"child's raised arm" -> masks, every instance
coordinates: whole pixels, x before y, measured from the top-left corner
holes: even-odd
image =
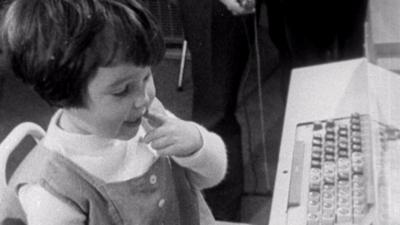
[[[182,120],[165,110],[159,101],[156,99],[146,116],[147,121],[151,127],[147,129],[147,133],[143,140],[147,143],[162,156],[172,156],[175,161],[182,166],[188,168],[194,172],[191,176],[192,182],[199,188],[204,188],[213,186],[222,180],[226,173],[227,161],[226,149],[222,140],[217,134],[210,132],[203,127],[193,122]]]

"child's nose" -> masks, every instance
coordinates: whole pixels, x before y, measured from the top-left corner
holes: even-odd
[[[134,102],[134,107],[137,109],[144,108],[142,107],[147,107],[150,101],[150,97],[148,93],[146,92],[148,91],[146,91],[142,92],[139,96],[138,95]]]

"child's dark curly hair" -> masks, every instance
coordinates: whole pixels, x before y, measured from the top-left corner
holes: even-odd
[[[3,46],[15,74],[25,82],[33,86],[40,96],[52,106],[63,107],[85,107],[85,99],[88,83],[93,77],[99,67],[109,67],[121,63],[132,63],[138,66],[151,66],[160,62],[164,54],[164,43],[160,28],[151,14],[138,0],[14,0],[8,6],[3,16],[2,29]]]

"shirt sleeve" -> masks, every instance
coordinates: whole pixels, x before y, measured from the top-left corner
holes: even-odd
[[[27,218],[28,225],[84,225],[85,217],[82,213],[57,198],[46,190],[40,185],[26,185],[21,187],[18,194],[20,202],[25,213]]]
[[[199,131],[203,140],[203,145],[201,149],[192,155],[185,157],[178,157],[174,156],[172,157],[178,164],[182,166],[190,169],[191,173],[188,174],[193,184],[199,188],[202,189],[214,186],[220,182],[224,177],[226,173],[227,167],[227,157],[226,148],[224,143],[220,137],[216,134],[195,123],[192,124],[195,124]]]

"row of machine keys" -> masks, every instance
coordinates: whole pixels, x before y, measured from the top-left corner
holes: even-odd
[[[307,215],[307,225],[314,225],[355,224],[359,223],[365,214],[366,206],[366,184],[364,172],[365,159],[362,146],[361,129],[361,119],[359,114],[353,114],[350,119],[337,121],[332,120],[314,123],[313,130],[310,171],[309,180]]]

